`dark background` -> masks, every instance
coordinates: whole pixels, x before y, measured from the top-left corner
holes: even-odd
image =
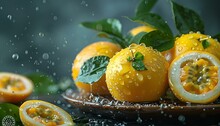
[[[0,72],[13,72],[23,74],[27,74],[35,72],[41,72],[53,76],[57,79],[64,77],[71,77],[71,71],[72,63],[77,53],[85,46],[93,42],[101,40],[96,36],[96,32],[87,29],[79,26],[80,22],[85,21],[93,21],[105,18],[117,18],[122,22],[123,28],[123,32],[125,33],[139,24],[129,21],[121,16],[127,16],[131,17],[134,16],[134,11],[140,0],[0,0]],[[220,15],[219,0],[175,0],[179,3],[196,11],[201,17],[204,22],[206,34],[213,35],[220,32]],[[155,7],[153,8],[153,12],[160,14],[168,23],[176,35],[177,32],[173,23],[169,0],[159,0]]]

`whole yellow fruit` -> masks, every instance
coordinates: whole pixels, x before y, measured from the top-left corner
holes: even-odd
[[[210,53],[214,55],[218,58],[220,59],[220,43],[216,40],[207,35],[206,35],[199,33],[190,33],[188,34],[184,34],[180,37],[176,39],[174,47],[174,58],[188,51],[204,51]]]
[[[83,92],[88,93],[92,93],[98,95],[105,95],[109,94],[109,92],[106,85],[105,78],[105,73],[101,78],[101,79],[96,82],[95,82],[92,84],[87,84],[82,82],[76,81],[80,71],[80,69],[84,62],[91,58],[95,56],[107,56],[110,58],[117,52],[121,50],[121,48],[117,45],[113,43],[109,42],[96,42],[87,46],[80,51],[77,55],[74,61],[72,68],[72,72],[73,80],[74,80],[77,87],[77,88]]]
[[[106,74],[106,80],[107,86],[114,99],[121,101],[137,102],[152,101],[156,101],[160,99],[160,98],[165,92],[168,86],[167,79],[168,62],[166,60],[161,54],[161,53],[154,50],[150,47],[146,47],[142,45],[132,44],[130,47],[123,49],[110,59],[110,61],[107,67]],[[147,69],[148,70],[143,70],[139,71],[133,68],[132,63],[133,62],[128,61],[128,58],[134,56],[132,55],[138,52],[141,53],[144,57],[143,62]]]

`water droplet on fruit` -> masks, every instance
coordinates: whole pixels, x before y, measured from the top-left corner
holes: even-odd
[[[191,31],[190,30],[189,34],[193,34],[195,32]]]
[[[198,34],[201,34],[201,32],[199,31],[195,32]]]
[[[136,75],[139,81],[143,81],[143,75],[138,73]]]
[[[146,47],[145,43],[140,43],[140,46],[142,46]]]
[[[137,51],[134,49],[129,50],[134,53]]]
[[[127,74],[124,76],[127,78],[129,78],[129,75]]]
[[[147,77],[150,81],[151,78],[151,75],[147,75]]]
[[[157,61],[157,59],[155,58],[152,59],[155,61]]]
[[[182,52],[183,47],[182,46],[178,48],[179,53],[181,50]]]
[[[151,70],[154,72],[156,72],[156,69],[152,67],[151,66]]]
[[[193,44],[194,46],[198,46],[198,43],[194,42]]]
[[[129,44],[129,49],[131,49],[135,47],[137,45],[135,44],[131,44],[130,46]]]
[[[194,46],[193,48],[192,46],[191,50],[195,50]]]
[[[124,85],[124,81],[120,81],[120,84],[123,85]]]

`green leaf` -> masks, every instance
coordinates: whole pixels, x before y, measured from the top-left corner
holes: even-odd
[[[20,119],[19,112],[19,107],[15,105],[8,103],[1,103],[0,106],[0,124],[3,125],[5,124],[5,126],[7,125],[7,126],[11,125],[9,126],[23,126],[23,125]]]
[[[91,84],[98,81],[103,75],[105,73],[107,65],[108,65],[109,61],[110,58],[106,56],[96,56],[94,57],[93,57],[89,59],[85,62],[84,63],[80,70],[79,75],[80,76],[78,76],[76,81],[82,82],[86,83]]]
[[[122,33],[121,32],[122,26],[119,20],[115,19],[108,18],[108,19],[101,20],[92,22],[82,22],[81,25],[87,28],[92,29],[97,31],[106,33],[111,35],[116,36],[120,38],[122,37]]]
[[[150,12],[150,11],[154,6],[156,4],[157,0],[141,0],[141,1],[138,6],[136,10],[136,16],[142,15]]]
[[[217,39],[219,43],[220,39],[220,33],[215,35],[211,38]]]
[[[126,43],[124,38],[123,37],[122,33],[121,29],[122,31],[122,26],[119,20],[115,19],[107,18],[109,19],[105,19],[93,22],[85,22],[81,23],[81,25],[87,28],[92,29],[99,32],[98,35],[100,37],[109,39],[113,42],[118,44],[123,48],[124,48],[128,47],[128,43]]]
[[[158,30],[154,30],[156,31],[152,31],[148,33],[138,33],[142,35],[137,35],[135,36],[137,41],[136,41],[138,44],[143,43],[147,46],[150,46],[154,48],[155,49],[156,49],[161,52],[169,49],[173,47],[174,43],[174,41],[173,37],[170,36],[166,34],[165,33]],[[139,37],[141,38],[138,38]]]
[[[55,84],[54,79],[50,76],[45,75],[40,73],[32,73],[34,74],[30,74],[26,76],[33,81],[34,85],[34,95],[44,95],[50,93],[48,94],[53,94],[58,93],[56,92],[60,89],[59,88],[57,84]]]
[[[210,45],[210,44],[207,40],[203,40],[202,43],[203,48],[205,49],[209,47]]]
[[[134,60],[132,63],[132,67],[136,70],[138,71],[147,70],[147,69],[144,64],[142,60]]]
[[[147,32],[141,32],[131,38],[129,42],[131,45],[133,43],[140,44],[140,42],[143,37],[143,36],[147,34]]]
[[[190,9],[184,7],[174,2],[171,2],[173,13],[175,23],[176,27],[179,31],[179,32],[183,34],[185,33],[189,33],[191,31],[195,32],[200,31],[202,33],[204,33],[204,25],[199,15],[194,11]]]
[[[126,17],[132,21],[143,24],[144,25],[148,25],[157,29],[158,30],[165,32],[163,33],[170,35],[168,36],[173,36],[172,32],[168,25],[159,15],[151,13],[145,13],[147,14],[138,15],[137,17],[133,18]]]
[[[141,62],[144,58],[143,54],[139,52],[135,53],[135,60],[141,60]]]

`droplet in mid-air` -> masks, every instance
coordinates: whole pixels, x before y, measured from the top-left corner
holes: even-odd
[[[56,16],[54,16],[53,19],[55,21],[59,18]]]
[[[41,37],[44,37],[44,33],[40,32],[39,33],[38,35]]]
[[[19,55],[15,53],[15,54],[12,55],[12,59],[17,60],[19,59]]]
[[[139,116],[136,121],[136,122],[140,124],[141,122],[142,124],[142,120]]]
[[[10,20],[12,20],[12,15],[8,15],[7,18]]]
[[[49,59],[49,54],[48,53],[44,53],[42,56],[42,58],[46,60]]]

